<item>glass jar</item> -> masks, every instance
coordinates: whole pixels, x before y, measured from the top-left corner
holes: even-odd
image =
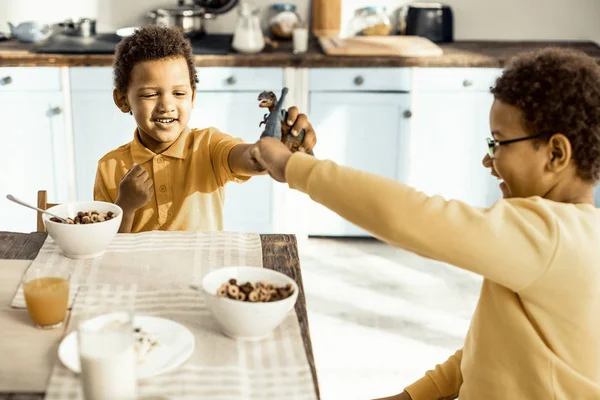
[[[271,34],[274,38],[288,40],[292,38],[294,28],[300,25],[302,22],[301,18],[296,10],[296,6],[292,4],[280,3],[276,3],[271,6],[269,10],[268,23],[268,27]]]
[[[356,10],[353,18],[350,22],[348,30],[348,36],[383,36],[391,34],[393,29],[393,25],[387,13],[387,8],[384,6],[369,6]]]

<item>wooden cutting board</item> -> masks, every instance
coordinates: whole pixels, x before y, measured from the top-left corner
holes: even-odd
[[[319,41],[323,50],[327,55],[336,56],[390,56],[409,57],[432,56],[441,56],[443,52],[441,48],[428,39],[417,36],[358,36],[349,38],[330,38],[320,37]]]

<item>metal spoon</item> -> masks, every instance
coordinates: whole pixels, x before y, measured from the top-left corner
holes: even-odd
[[[9,194],[5,197],[9,200],[26,207],[49,215],[60,220],[64,223],[67,223],[66,219],[63,218],[51,213],[46,210],[45,210],[35,207],[16,198],[13,195]]]

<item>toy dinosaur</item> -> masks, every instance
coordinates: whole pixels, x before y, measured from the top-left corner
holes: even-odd
[[[282,108],[285,98],[288,92],[288,88],[284,86],[279,101],[273,91],[264,91],[258,95],[259,108],[267,108],[270,114],[265,114],[264,118],[258,126],[266,125],[261,137],[274,137],[280,140],[295,153],[302,144],[304,139],[305,133],[303,128],[297,136],[291,135],[291,127],[287,125],[287,120],[288,112]],[[307,153],[313,155],[312,151],[307,151]]]

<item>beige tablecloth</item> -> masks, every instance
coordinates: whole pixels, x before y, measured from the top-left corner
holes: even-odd
[[[105,283],[136,284],[140,287],[151,288],[159,288],[165,285],[187,287],[191,284],[199,284],[204,275],[214,269],[225,266],[245,265],[262,267],[262,253],[259,235],[253,234],[222,232],[172,232],[154,231],[145,233],[117,235],[102,257],[85,260],[75,260],[64,257],[56,244],[48,237],[30,268],[48,272],[55,271],[67,271],[71,272],[71,304],[79,286],[92,283]],[[21,284],[11,304],[15,308],[26,308]]]
[[[67,270],[71,272],[73,313],[68,329],[73,329],[80,313],[86,307],[108,301],[134,301],[136,314],[161,316],[183,324],[191,330],[196,339],[196,349],[189,362],[172,372],[139,383],[140,395],[171,398],[208,399],[316,399],[314,386],[296,315],[292,311],[270,339],[255,343],[239,342],[228,338],[221,334],[205,307],[200,293],[190,288],[191,284],[197,285],[208,271],[225,266],[241,265],[262,266],[262,250],[259,235],[222,232],[215,233],[177,232],[151,232],[132,235],[117,235],[104,256],[93,260],[73,260],[65,258],[49,237],[29,268]],[[81,398],[79,378],[57,361],[54,366],[47,390],[47,399]],[[52,336],[53,346],[47,346],[49,354],[43,356],[55,355],[60,340],[57,330],[46,332],[38,331],[22,318],[23,310],[12,309],[16,313],[20,313],[21,321],[12,321],[24,331],[32,330],[31,340],[38,340],[43,335]],[[47,365],[32,363],[30,358],[16,357],[14,362],[24,364],[14,370],[40,369],[31,373],[48,373]],[[11,303],[12,307],[22,308],[26,307],[20,287]],[[18,283],[18,278],[12,281],[15,288]],[[33,349],[31,355],[41,357]],[[22,342],[18,337],[12,340]]]
[[[63,329],[42,331],[35,328],[26,311],[11,308],[10,303],[24,271],[28,268],[32,261],[24,260],[0,260],[0,392],[44,392],[46,387],[50,372],[56,360],[57,348],[63,334]]]
[[[126,304],[135,306],[136,314],[167,318],[182,324],[192,331],[196,341],[196,348],[190,360],[175,371],[138,382],[139,398],[149,398],[232,400],[269,399],[285,400],[316,400],[311,373],[304,350],[296,314],[291,311],[280,327],[275,330],[273,337],[262,341],[250,342],[235,341],[224,336],[207,310],[201,294],[192,289],[141,290],[134,285],[93,285],[81,287],[74,304],[69,329],[73,329],[78,324],[80,315],[94,315],[93,309],[100,309],[109,304]],[[78,376],[58,362],[54,368],[46,395],[46,400],[83,399]]]

